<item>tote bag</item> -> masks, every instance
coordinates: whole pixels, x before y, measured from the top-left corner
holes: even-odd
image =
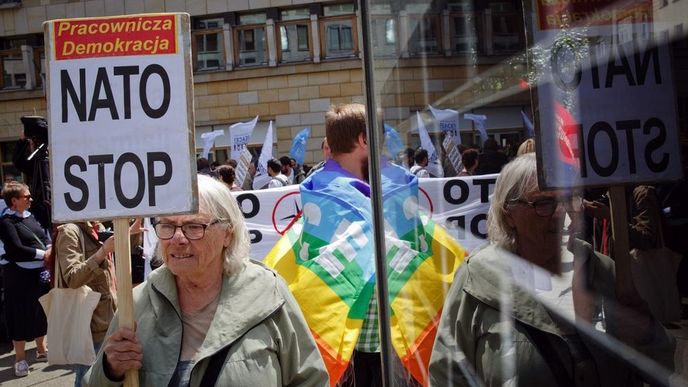
[[[90,326],[92,316],[100,298],[100,293],[94,291],[85,285],[75,289],[63,288],[59,266],[59,259],[55,257],[55,269],[56,287],[50,290],[49,293],[38,299],[45,312],[48,324],[47,337],[50,348],[48,352],[48,363],[53,364],[77,364],[90,365],[94,363],[96,359]],[[82,250],[85,256],[84,236],[82,232]]]

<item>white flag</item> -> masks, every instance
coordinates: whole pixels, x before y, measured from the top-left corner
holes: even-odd
[[[220,136],[224,135],[224,130],[215,130],[211,132],[201,133],[201,137],[203,144],[203,149],[201,155],[202,158],[207,158],[211,148],[213,147],[215,139]]]
[[[432,175],[436,177],[443,177],[444,175],[442,167],[440,163],[438,155],[426,129],[422,119],[419,112],[417,110],[417,119],[418,131],[421,143],[421,147],[428,151],[428,164],[426,168],[428,172]]]
[[[269,125],[263,145],[258,164],[258,170],[259,174],[263,175],[267,175],[267,161],[273,158],[272,154],[273,144],[273,134],[272,121],[270,121]]]
[[[240,158],[242,150],[246,148],[247,145],[258,120],[259,116],[256,116],[254,119],[248,122],[241,122],[233,124],[229,128],[230,135],[231,157],[232,159],[237,160]]]
[[[466,113],[463,118],[474,121],[476,129],[479,131],[481,142],[482,146],[488,138],[487,132],[485,126],[485,120],[487,119],[486,115],[470,114]]]
[[[457,110],[447,109],[436,109],[429,105],[428,104],[428,108],[434,117],[443,133],[447,133],[451,134],[452,139],[454,143],[458,146],[461,142],[459,131],[459,114]]]

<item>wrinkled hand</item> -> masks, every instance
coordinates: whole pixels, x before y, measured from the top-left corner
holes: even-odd
[[[124,378],[126,371],[134,369],[140,369],[142,366],[142,347],[136,335],[135,331],[128,328],[118,328],[111,336],[107,338],[104,344],[104,358],[103,358],[106,376],[113,380],[121,380]]]

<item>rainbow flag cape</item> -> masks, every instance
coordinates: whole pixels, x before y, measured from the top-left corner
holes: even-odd
[[[302,215],[286,232],[267,256],[265,262],[284,277],[301,308],[323,356],[333,385],[340,380],[351,359],[375,285],[375,271],[369,186],[342,169],[331,159],[321,171],[313,175],[301,185]],[[420,383],[427,385],[429,360],[444,299],[456,270],[465,257],[465,250],[439,226],[419,211],[417,178],[402,168],[390,164],[383,167],[382,178],[386,241],[386,257],[391,314],[392,343],[399,358],[411,375]]]

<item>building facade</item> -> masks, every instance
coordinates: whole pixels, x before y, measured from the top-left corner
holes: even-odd
[[[22,130],[19,117],[32,114],[46,115],[44,52],[42,23],[50,19],[160,12],[188,12],[192,17],[192,51],[197,149],[200,153],[202,133],[260,117],[248,147],[257,155],[262,145],[269,122],[274,122],[274,155],[288,154],[293,136],[305,127],[312,128],[304,162],[310,164],[320,161],[320,146],[324,133],[324,112],[333,104],[365,101],[362,64],[360,13],[356,2],[281,1],[277,0],[255,1],[129,1],[3,0],[0,4],[0,65],[3,75],[0,85],[0,150],[4,173],[13,172],[11,161],[12,147]],[[526,68],[522,54],[525,42],[520,3],[515,1],[472,2],[451,0],[431,3],[395,1],[371,7],[371,35],[376,59],[376,85],[387,123],[394,125],[411,146],[419,143],[414,117],[416,111],[426,112],[428,105],[490,115],[487,129],[505,144],[517,144],[524,136],[520,110],[530,111],[529,95],[519,85]],[[217,138],[211,158],[221,162],[229,157],[229,136]],[[473,143],[476,134],[471,122],[461,120],[463,143]],[[440,141],[434,122],[427,113],[422,113],[433,139]]]

